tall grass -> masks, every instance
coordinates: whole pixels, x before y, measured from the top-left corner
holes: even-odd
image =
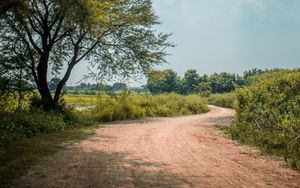
[[[88,126],[93,124],[93,119],[86,115],[84,115],[80,112],[71,112],[69,111],[62,114],[54,112],[45,112],[41,110],[35,110],[33,111],[27,111],[5,112],[0,112],[0,145],[1,145],[14,140],[19,140],[19,139],[32,137],[42,133],[50,133],[59,132],[77,127],[83,127]]]
[[[133,119],[148,117],[164,117],[169,116],[188,115],[201,113],[209,111],[207,105],[207,101],[203,98],[199,96],[195,95],[188,96],[184,96],[172,93],[170,94],[163,94],[154,96],[147,94],[131,94],[126,91],[117,97],[107,98],[108,97],[102,98],[99,96],[97,101],[96,106],[91,112],[96,115],[98,121],[102,122],[118,120]]]
[[[83,107],[88,106],[95,105],[95,104],[97,101],[97,95],[72,95],[68,94],[62,97],[66,100],[67,105],[75,107],[79,107],[77,106]]]
[[[9,112],[13,112],[19,109],[21,109],[28,110],[30,101],[33,95],[33,93],[29,92],[24,92],[23,97],[20,101],[19,98],[19,97],[17,92],[8,92],[10,93],[1,94],[0,92],[0,112],[4,112],[2,111]]]
[[[26,106],[23,110],[16,110],[15,100],[11,100],[13,105],[9,104],[5,110],[0,110],[0,140],[4,143],[9,140],[35,136],[41,133],[47,133],[58,132],[75,127],[90,125],[97,122],[105,122],[117,120],[137,119],[147,117],[160,117],[186,115],[196,114],[206,112],[209,110],[207,106],[207,100],[197,95],[185,96],[177,94],[163,94],[155,96],[148,94],[134,94],[125,90],[123,93],[114,97],[100,95],[90,96],[82,95],[74,96],[68,95],[64,97],[66,102],[67,108],[63,107],[63,111],[59,112],[45,112],[39,109],[33,109],[29,110],[29,99],[27,99]],[[73,106],[91,107],[81,112],[72,109]]]
[[[235,97],[234,93],[227,93],[223,94],[215,94],[208,97],[208,100],[209,104],[210,104],[222,107],[229,108],[233,108],[235,99]]]

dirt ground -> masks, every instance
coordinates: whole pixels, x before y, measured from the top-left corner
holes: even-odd
[[[225,124],[234,118],[233,110],[211,106],[211,112],[204,114],[192,116],[143,120],[114,123],[98,129],[95,135],[74,145],[68,147],[64,150],[49,158],[30,170],[24,177],[14,183],[14,187],[115,187],[223,187],[300,187],[300,173],[285,167],[283,162],[261,155],[254,149],[240,145],[226,138],[217,131],[213,125],[217,123]]]

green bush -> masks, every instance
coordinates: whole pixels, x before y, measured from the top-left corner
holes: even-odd
[[[229,108],[233,108],[235,99],[235,97],[234,93],[227,93],[223,94],[215,94],[208,97],[208,100],[209,104],[210,104],[222,107]]]
[[[61,115],[50,113],[46,113],[42,111],[31,112],[21,111],[18,111],[10,113],[4,113],[0,114],[0,130],[1,140],[4,140],[8,138],[29,137],[36,135],[43,132],[55,132],[60,131],[65,129],[67,125],[64,121],[63,115]]]
[[[91,125],[92,123],[92,119],[89,115],[69,109],[62,99],[59,105],[57,111],[50,112],[46,112],[42,110],[41,100],[38,95],[27,94],[24,98],[26,99],[22,108],[17,108],[16,105],[11,105],[16,101],[12,98],[11,103],[6,103],[0,111],[0,139],[3,143],[12,139],[19,139],[25,137],[31,137],[42,133],[59,132],[63,130],[75,127]]]
[[[231,128],[230,132],[233,138],[237,139],[243,142],[257,145],[263,148],[268,152],[282,156],[291,163],[293,167],[300,169],[300,73],[277,72],[264,75],[251,86],[236,90],[236,96],[237,102],[235,106],[237,117],[235,125]]]
[[[35,110],[33,111],[26,111],[4,112],[0,112],[0,141],[6,142],[6,141],[18,139],[25,137],[30,137],[35,136],[41,133],[48,133],[59,132],[64,130],[73,128],[78,127],[90,126],[94,123],[94,119],[89,114],[85,114],[81,112],[74,111],[65,111],[64,113],[50,112],[45,112],[41,110]]]
[[[120,96],[112,97],[104,97],[98,96],[96,107],[92,110],[92,114],[95,114],[99,122],[104,122],[116,120],[135,119],[146,117],[160,117],[173,116],[193,114],[203,113],[208,111],[207,102],[204,98],[196,95],[188,96],[184,96],[177,94],[172,93],[170,94],[163,94],[155,96],[147,94],[132,94],[128,91],[124,91]]]
[[[25,92],[24,91],[22,100],[19,101],[19,96],[17,92],[11,91],[13,92],[3,93],[0,90],[0,112],[11,112],[21,109],[27,110],[29,108],[29,104],[31,99],[33,95],[33,93],[29,92]],[[20,105],[19,103],[20,101]]]

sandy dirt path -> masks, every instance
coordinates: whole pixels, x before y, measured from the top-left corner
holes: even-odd
[[[300,187],[300,173],[284,167],[283,162],[263,156],[253,149],[238,144],[222,136],[212,125],[219,123],[228,123],[234,116],[233,110],[211,106],[211,111],[205,114],[183,117],[165,118],[115,123],[108,125],[104,128],[99,128],[94,136],[69,147],[46,160],[30,170],[27,175],[15,182],[15,186],[20,187],[215,187]]]

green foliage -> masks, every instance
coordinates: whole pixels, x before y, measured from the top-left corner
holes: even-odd
[[[258,77],[252,86],[237,90],[236,95],[237,102],[235,106],[237,115],[237,119],[235,124],[230,130],[232,137],[243,142],[257,145],[272,153],[284,156],[285,159],[291,163],[293,167],[300,169],[300,88],[300,73],[298,72],[281,71],[273,73],[268,73]]]
[[[80,112],[74,111],[66,110],[62,113],[54,112],[45,112],[42,110],[35,110],[33,111],[27,111],[5,112],[0,112],[0,140],[1,144],[5,144],[14,140],[18,140],[27,137],[32,137],[38,135],[42,133],[47,133],[60,132],[67,129],[71,129],[77,127],[91,126],[94,122],[93,117],[89,116],[88,114],[84,114]]]
[[[197,88],[199,84],[199,76],[196,71],[197,70],[188,70],[184,75],[183,79],[181,80],[180,93],[183,94],[187,95],[190,94],[195,94],[197,92]]]
[[[103,122],[117,120],[134,119],[146,117],[154,117],[186,115],[191,114],[196,114],[206,112],[209,110],[207,106],[207,101],[201,97],[196,95],[188,96],[184,96],[172,93],[168,94],[163,94],[154,96],[146,94],[132,94],[128,91],[124,91],[120,96],[116,97],[106,97],[104,98],[100,96],[98,97],[98,101],[95,108],[92,110],[92,114],[96,115],[98,121]]]
[[[15,92],[11,91],[13,92],[4,93],[1,95],[0,96],[0,113],[5,112],[13,112],[17,110],[28,110],[30,101],[33,95],[32,93],[24,93],[22,98],[23,99],[19,100],[19,96],[17,92]]]
[[[0,141],[3,142],[18,139],[25,137],[30,137],[35,136],[41,133],[59,132],[66,129],[73,128],[79,126],[84,126],[91,125],[93,122],[91,118],[85,114],[75,111],[67,107],[66,103],[62,99],[60,102],[58,107],[56,111],[46,112],[42,111],[42,105],[41,98],[36,94],[32,94],[32,93],[25,95],[21,108],[18,104],[18,100],[15,97],[14,93],[10,93],[10,94],[6,96],[6,99],[0,100],[1,107],[0,114]]]
[[[209,80],[211,84],[212,89],[212,93],[225,93],[230,92],[234,90],[237,84],[237,80],[240,79],[237,75],[229,73],[223,72],[221,73],[216,73],[212,74],[209,78]]]
[[[2,95],[0,95],[0,112],[3,111],[14,111],[16,110],[18,105],[18,102],[19,101],[15,100],[16,96],[16,93],[12,93],[10,92],[8,93],[2,93]]]
[[[223,94],[215,94],[208,97],[208,100],[209,104],[215,105],[217,106],[229,108],[233,108],[235,100],[235,95],[232,93],[227,93]]]
[[[174,92],[185,95],[194,94],[199,94],[206,97],[211,94],[222,93],[229,93],[234,91],[235,89],[247,86],[254,82],[258,79],[262,79],[259,75],[264,73],[281,72],[292,72],[300,72],[296,68],[295,70],[275,69],[268,70],[268,69],[263,70],[259,69],[252,69],[244,72],[243,76],[235,74],[224,72],[218,73],[214,73],[210,75],[205,74],[200,76],[195,70],[187,70],[185,73],[183,78],[179,77],[173,70],[169,69],[168,70],[158,71],[152,71],[148,76],[148,81],[147,86],[149,90],[152,94],[167,93]]]
[[[206,97],[210,96],[212,89],[209,83],[199,83],[199,85],[197,87],[197,92],[201,95],[199,96]]]
[[[148,79],[147,86],[151,93],[154,94],[158,94],[167,92],[168,93],[174,92],[178,92],[179,86],[179,79],[177,75],[173,70],[169,69],[161,71],[151,71],[148,75]]]
[[[46,113],[42,111],[30,112],[20,111],[10,113],[2,113],[0,120],[0,130],[1,140],[5,140],[11,138],[18,138],[26,136],[27,137],[31,137],[43,132],[56,132],[66,129],[67,125],[64,121],[63,115],[54,114],[50,113]]]
[[[152,94],[157,94],[166,92],[167,93],[174,92],[185,95],[194,94],[199,94],[202,96],[206,97],[213,93],[213,94],[218,93],[223,93],[232,92],[235,88],[243,86],[244,84],[243,78],[235,74],[228,73],[224,72],[220,73],[215,73],[211,75],[207,75],[205,74],[201,76],[194,70],[190,70],[186,71],[183,78],[178,77],[176,73],[172,70],[168,69],[163,71],[152,71],[148,76],[148,81],[147,86],[149,90]]]

